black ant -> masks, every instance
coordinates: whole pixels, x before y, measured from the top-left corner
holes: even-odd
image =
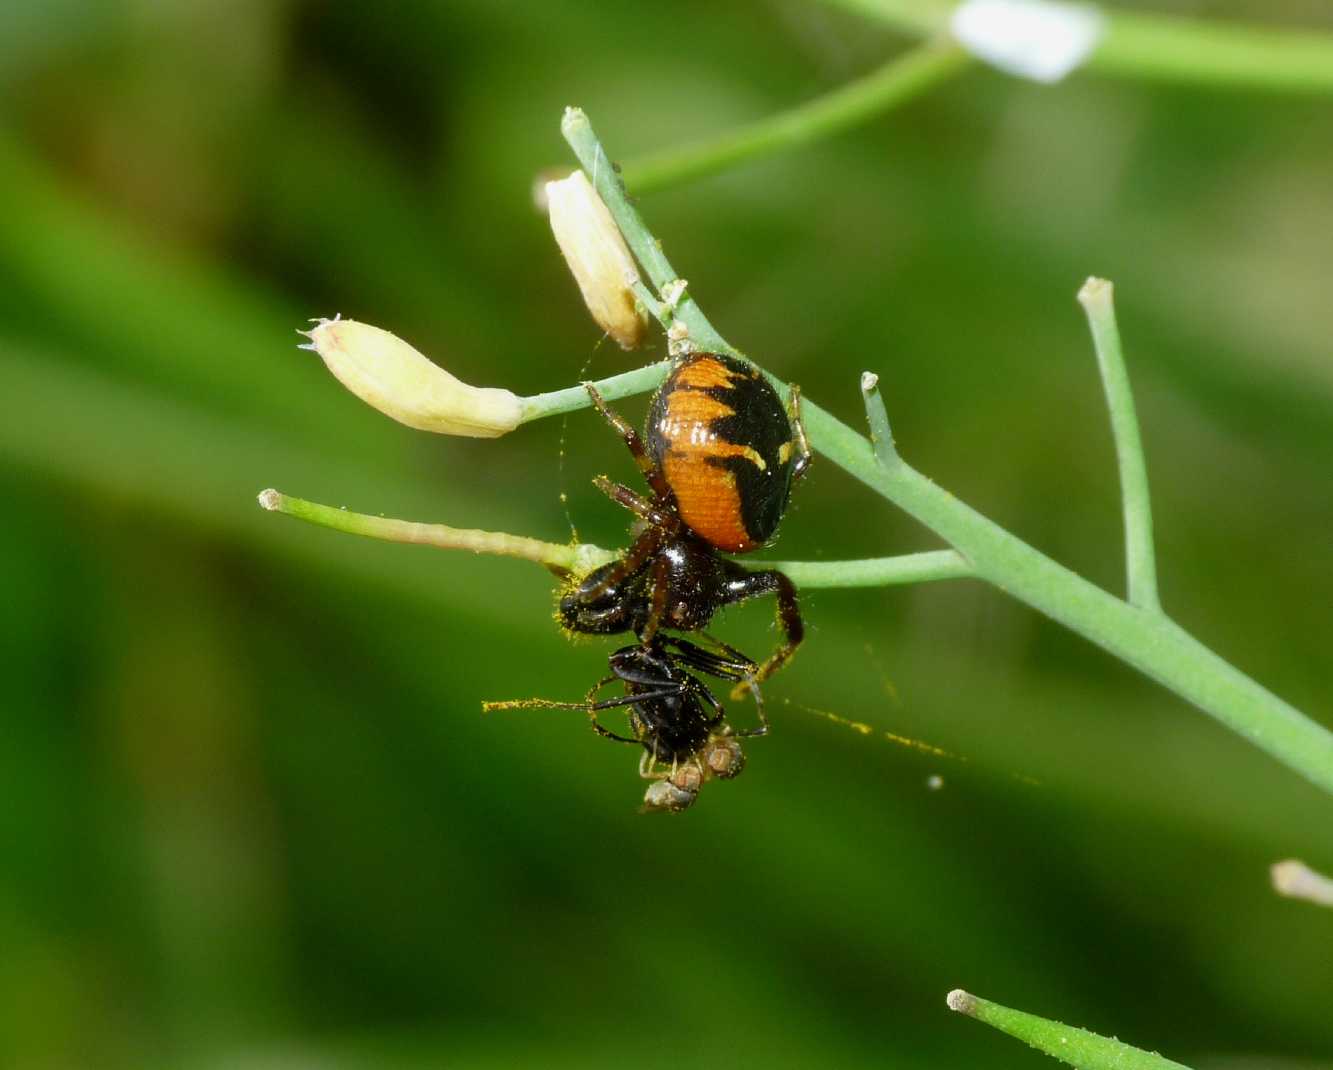
[[[524,708],[572,709],[588,712],[591,726],[600,736],[619,742],[643,747],[639,775],[654,782],[645,791],[643,811],[680,812],[693,804],[703,783],[712,778],[732,779],[742,771],[746,760],[739,739],[767,734],[768,726],[756,680],[757,664],[731,647],[711,639],[718,650],[711,651],[679,638],[658,635],[645,644],[622,647],[610,656],[611,674],[596,683],[581,704],[539,699],[484,703],[485,710]],[[737,731],[726,723],[723,706],[693,671],[736,682],[754,695],[759,727]],[[627,706],[631,736],[620,735],[600,723],[598,712]],[[625,694],[613,699],[598,700],[599,693],[609,684],[620,681]]]

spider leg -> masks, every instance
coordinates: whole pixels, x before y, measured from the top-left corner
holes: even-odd
[[[650,606],[648,616],[639,639],[646,646],[650,644],[661,626],[666,610],[666,602],[668,590],[668,571],[671,564],[665,556],[659,556],[654,561],[651,567],[650,594]]]
[[[648,453],[638,432],[620,415],[608,406],[593,384],[585,383],[584,385],[594,406],[620,435],[654,494],[659,497],[665,497],[670,491],[663,475]]]
[[[777,617],[785,637],[783,644],[765,661],[761,664],[753,675],[753,683],[763,682],[789,660],[804,638],[804,625],[800,614],[795,585],[786,575],[776,570],[761,570],[747,573],[731,582],[725,596],[726,605],[770,593],[775,594],[777,599]],[[733,697],[739,698],[747,684],[745,680],[732,691]]]
[[[792,482],[796,483],[806,474],[812,459],[812,454],[801,413],[801,391],[798,385],[792,384],[790,388],[790,399],[788,405],[788,411],[793,431],[793,445],[795,453],[792,470]]]
[[[596,583],[586,589],[581,588],[575,593],[586,602],[594,602],[609,590],[618,586],[640,571],[657,552],[661,543],[661,536],[656,528],[649,528],[638,537],[625,553],[602,574]]]
[[[612,500],[626,508],[651,525],[674,531],[678,525],[678,520],[673,514],[660,509],[657,505],[621,484],[615,483],[605,476],[596,476],[593,481],[595,486]]]

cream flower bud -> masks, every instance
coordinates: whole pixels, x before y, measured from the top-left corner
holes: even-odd
[[[545,190],[551,225],[557,242],[580,289],[585,302],[596,323],[624,349],[635,349],[642,339],[647,325],[646,315],[637,302],[632,287],[640,278],[631,255],[608,209],[591,185],[583,171],[577,170],[564,180],[547,182]]]
[[[497,437],[514,429],[521,421],[521,400],[510,391],[496,388],[478,388],[462,382],[393,334],[371,325],[337,318],[317,321],[317,325],[305,334],[312,342],[303,348],[314,350],[343,385],[368,404],[401,423],[420,430],[471,437]]]

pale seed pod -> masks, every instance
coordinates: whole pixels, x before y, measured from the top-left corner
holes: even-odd
[[[500,388],[478,388],[462,382],[395,335],[371,325],[337,318],[318,321],[316,326],[305,334],[312,342],[303,348],[314,350],[343,385],[368,404],[402,424],[425,431],[471,437],[497,437],[514,429],[521,422],[521,403],[517,395]]]
[[[641,343],[647,326],[647,315],[636,300],[632,285],[641,280],[633,259],[609,211],[582,171],[578,170],[563,180],[547,182],[545,190],[550,221],[556,240],[579,287],[585,302],[596,323],[624,349],[634,349]]]

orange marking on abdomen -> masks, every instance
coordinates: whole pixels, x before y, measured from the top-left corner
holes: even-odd
[[[731,389],[735,378],[735,373],[715,358],[705,356],[696,358],[684,364],[674,375],[675,385],[702,389],[713,388]]]
[[[709,464],[703,457],[671,451],[663,459],[664,475],[674,491],[681,518],[696,534],[720,549],[730,552],[744,552],[762,545],[752,540],[743,523],[740,498],[733,473]]]
[[[686,455],[696,458],[742,456],[762,471],[768,467],[766,461],[752,446],[735,444],[719,437],[712,427],[713,420],[733,415],[733,409],[707,394],[689,390],[678,390],[667,397],[666,416],[659,420],[656,430],[666,452]]]
[[[706,426],[714,420],[734,415],[735,410],[722,401],[700,390],[676,388],[667,396],[665,406],[667,419],[673,428],[686,426],[697,423]],[[668,433],[665,423],[662,428],[664,434]]]

